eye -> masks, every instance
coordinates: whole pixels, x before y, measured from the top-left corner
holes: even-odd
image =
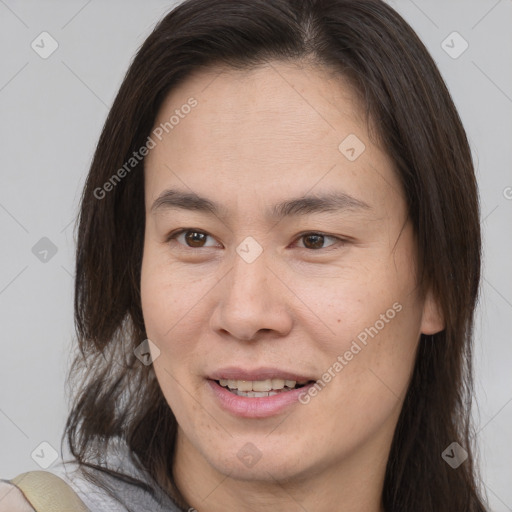
[[[212,247],[217,245],[215,243],[211,244],[206,243],[209,237],[214,240],[211,236],[204,232],[196,229],[190,228],[182,229],[176,232],[172,233],[167,237],[167,241],[176,240],[182,245],[192,248]]]
[[[170,242],[175,239],[180,245],[195,249],[210,247],[216,247],[220,246],[211,235],[203,231],[193,228],[185,228],[172,233],[168,236],[166,241]],[[338,242],[343,244],[344,240],[340,238],[328,235],[318,232],[309,232],[301,235],[295,240],[303,242],[298,244],[298,248],[303,248],[315,251],[322,249],[326,249],[334,245]],[[211,239],[212,243],[208,243],[208,239]],[[332,242],[325,245],[328,241]]]
[[[336,242],[343,242],[343,240],[337,237],[329,236],[322,233],[314,232],[309,232],[301,235],[297,240],[303,240],[303,245],[298,247],[314,250],[323,249],[333,246]],[[329,240],[331,240],[334,242],[324,247],[324,243]]]

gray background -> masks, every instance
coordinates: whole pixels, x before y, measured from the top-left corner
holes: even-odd
[[[34,460],[51,461],[51,448],[39,444],[46,441],[58,451],[68,405],[64,382],[74,337],[73,322],[74,224],[79,197],[101,127],[133,54],[157,22],[174,4],[169,1],[32,1],[0,0],[0,130],[1,150],[0,227],[2,238],[0,257],[0,314],[1,330],[0,385],[0,477],[9,478],[20,472],[40,468]],[[470,139],[480,185],[484,239],[484,276],[476,326],[476,425],[483,477],[493,511],[512,511],[512,442],[512,393],[510,332],[512,327],[512,229],[512,85],[512,0],[447,1],[398,0],[389,2],[409,21],[431,52],[449,86]],[[49,32],[60,46],[48,59],[42,59],[30,46],[43,30]],[[444,40],[455,30],[470,44],[467,50],[454,59],[441,47]],[[55,255],[49,252],[44,263],[31,249],[45,236],[58,248]],[[447,39],[452,52],[462,49],[460,40]]]

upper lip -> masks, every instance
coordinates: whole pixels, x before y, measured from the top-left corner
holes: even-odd
[[[251,369],[245,369],[237,367],[226,367],[217,370],[209,374],[208,378],[212,380],[221,380],[219,379],[234,380],[257,381],[272,379],[276,379],[293,380],[299,382],[314,380],[316,379],[314,377],[298,373],[277,368],[267,367],[262,367]]]

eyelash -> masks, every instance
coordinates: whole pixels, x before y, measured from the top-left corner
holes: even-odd
[[[331,239],[336,241],[336,242],[326,247],[324,247],[317,249],[312,249],[305,247],[299,247],[300,249],[304,249],[310,252],[318,252],[322,250],[329,250],[338,244],[336,243],[337,242],[343,245],[349,240],[342,238],[329,235],[322,232],[311,231],[307,231],[300,234],[296,237],[294,243],[299,240],[309,235],[318,235],[322,236],[327,239]],[[166,239],[166,243],[169,243],[175,239],[182,234],[189,232],[198,233],[203,234],[212,238],[214,238],[204,231],[198,229],[192,228],[185,228],[175,231],[169,234]],[[192,247],[185,244],[180,244],[188,250],[200,250],[204,249],[211,248],[211,246],[201,247]]]

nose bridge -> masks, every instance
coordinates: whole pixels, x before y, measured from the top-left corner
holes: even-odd
[[[238,303],[244,298],[249,302],[259,302],[263,307],[265,298],[268,294],[260,293],[265,291],[270,292],[266,286],[270,272],[267,264],[268,256],[268,252],[261,250],[260,254],[256,255],[250,241],[249,243],[243,242],[237,249],[233,262],[233,269],[228,283],[229,289],[228,293],[236,299]],[[243,252],[244,248],[247,252]]]
[[[220,295],[216,312],[213,317],[214,329],[230,332],[235,338],[249,340],[260,330],[272,330],[282,334],[286,333],[291,327],[291,319],[285,302],[286,298],[268,267],[270,266],[269,255],[263,250],[256,258],[247,258],[238,250],[234,255],[232,268],[220,289]]]

